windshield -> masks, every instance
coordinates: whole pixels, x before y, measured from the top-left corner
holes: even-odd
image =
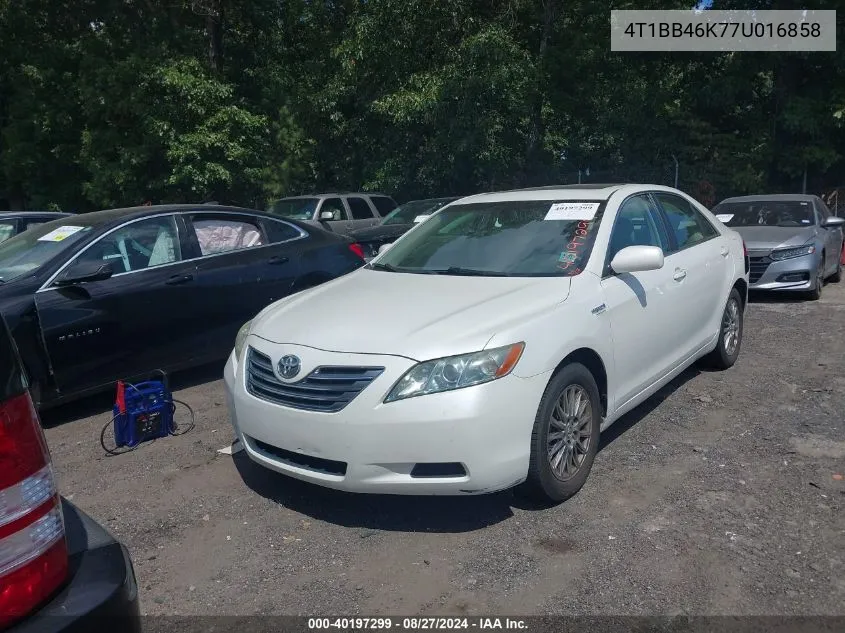
[[[765,200],[745,202],[726,202],[718,204],[712,211],[723,224],[733,227],[744,226],[773,226],[786,227],[809,226],[815,223],[812,203],[808,201],[788,201]]]
[[[385,217],[381,224],[385,225],[413,224],[419,216],[426,216],[431,214],[456,198],[445,198],[441,199],[434,199],[410,201],[398,207]]]
[[[77,217],[70,217],[65,219],[57,220],[34,227],[0,244],[0,283],[6,283],[35,271],[61,253],[69,250],[93,230],[91,226],[84,226],[85,221]]]
[[[605,203],[593,201],[542,201],[515,201],[457,205],[446,208],[404,236],[377,261],[369,265],[373,269],[407,273],[490,276],[572,276],[581,272],[589,257]]]
[[[319,200],[318,198],[290,198],[279,200],[269,206],[268,211],[273,214],[292,219],[307,220],[311,220],[317,207]]]

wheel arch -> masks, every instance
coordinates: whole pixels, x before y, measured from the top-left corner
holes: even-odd
[[[581,347],[567,354],[554,369],[552,376],[556,375],[567,365],[573,363],[579,363],[583,365],[590,371],[594,378],[598,387],[601,401],[602,417],[606,417],[608,410],[608,377],[606,367],[604,362],[600,355],[593,349],[589,347]]]
[[[748,285],[744,278],[740,278],[735,281],[731,289],[737,289],[740,295],[743,305],[743,311],[747,305],[748,301],[748,292],[749,290]]]

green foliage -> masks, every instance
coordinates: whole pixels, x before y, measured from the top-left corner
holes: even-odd
[[[609,51],[608,5],[598,0],[251,0],[187,0],[168,2],[153,0],[0,0],[0,206],[87,209],[168,201],[198,202],[209,199],[258,206],[273,198],[331,188],[378,189],[404,199],[571,180],[578,170],[670,184],[677,157],[682,188],[720,197],[736,193],[798,189],[805,174],[815,189],[845,183],[845,54],[617,54]],[[688,8],[687,0],[658,0],[648,8]],[[713,8],[736,8],[743,3],[716,0]],[[818,8],[835,8],[836,0],[820,0]],[[636,8],[626,1],[616,8]]]

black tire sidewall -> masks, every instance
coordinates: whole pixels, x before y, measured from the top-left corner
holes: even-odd
[[[601,411],[601,403],[599,391],[595,379],[587,368],[579,363],[572,363],[562,368],[551,380],[545,391],[536,415],[534,431],[532,435],[530,479],[535,488],[539,488],[543,495],[551,501],[562,501],[574,495],[584,484],[589,474],[597,452],[600,439]],[[554,475],[547,458],[547,440],[552,412],[555,404],[566,387],[575,384],[583,387],[589,395],[593,412],[591,441],[585,460],[577,474],[567,481],[562,481]]]
[[[744,330],[744,316],[743,303],[739,292],[735,287],[729,295],[722,313],[722,318],[720,321],[720,330],[718,346],[724,366],[730,367],[734,364],[739,356],[742,346]],[[738,343],[735,351],[733,355],[729,355],[725,349],[724,340],[725,333],[721,323],[724,319],[725,313],[732,299],[736,301],[738,308],[738,317],[739,321],[738,336]]]

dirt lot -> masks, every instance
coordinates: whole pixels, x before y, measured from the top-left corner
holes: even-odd
[[[242,454],[231,457],[216,452],[232,440],[217,366],[176,378],[177,397],[195,407],[198,426],[189,434],[147,444],[127,456],[105,457],[98,440],[112,397],[89,400],[47,413],[44,420],[64,494],[111,529],[131,549],[141,589],[142,611],[148,614],[410,615],[415,614],[845,614],[845,480],[845,434],[845,283],[828,286],[820,303],[761,298],[750,305],[739,364],[725,374],[689,371],[609,430],[586,487],[571,501],[552,509],[537,509],[509,493],[477,498],[390,498],[342,494],[303,484],[255,467]]]

